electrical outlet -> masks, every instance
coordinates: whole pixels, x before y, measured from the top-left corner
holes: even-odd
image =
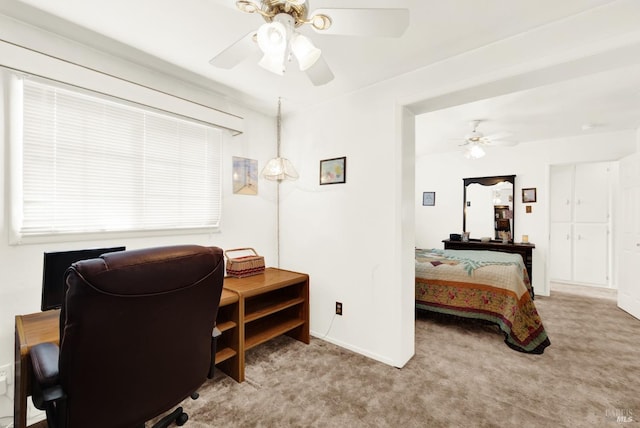
[[[10,377],[11,369],[11,365],[5,365],[0,367],[0,395],[5,395],[7,392],[7,387],[10,382],[11,376]]]
[[[0,366],[0,382],[4,381],[8,384],[12,383],[11,382],[11,364],[5,364],[7,365]]]
[[[335,311],[336,314],[338,315],[342,315],[343,313],[343,307],[341,302],[336,302]]]

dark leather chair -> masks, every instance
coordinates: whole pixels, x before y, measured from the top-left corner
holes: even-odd
[[[127,251],[105,254],[98,258],[74,263],[66,272],[67,293],[60,314],[60,347],[50,343],[35,346],[31,351],[35,382],[33,397],[36,407],[46,410],[49,428],[79,427],[86,428],[144,427],[145,423],[170,410],[195,392],[212,373],[212,362],[215,351],[212,347],[212,337],[223,285],[224,267],[222,249],[215,247],[203,247],[190,245]],[[188,418],[179,407],[156,426],[168,426],[174,419],[181,426]]]

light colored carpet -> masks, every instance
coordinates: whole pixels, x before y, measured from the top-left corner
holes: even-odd
[[[565,293],[574,294],[583,296],[607,299],[617,301],[617,290],[609,288],[605,288],[593,286],[580,285],[551,282],[551,296],[554,292],[559,291]]]
[[[418,315],[416,322],[416,354],[404,368],[396,369],[314,338],[309,346],[283,336],[249,351],[246,363],[246,382],[239,384],[218,371],[215,377],[201,388],[199,400],[184,402],[190,417],[187,427],[538,427],[573,427],[640,426],[640,322],[616,307],[615,301],[609,298],[595,298],[559,289],[552,290],[552,297],[537,297],[535,302],[552,344],[542,356],[518,353],[506,346],[497,328],[482,324]],[[618,420],[619,415],[634,421],[624,424]]]

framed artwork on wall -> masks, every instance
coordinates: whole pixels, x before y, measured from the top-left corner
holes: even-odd
[[[346,183],[346,157],[342,157],[338,158],[326,159],[320,161],[320,185]]]
[[[423,192],[423,200],[422,205],[425,206],[435,206],[435,192],[431,191],[432,192]]]
[[[251,159],[237,157],[233,157],[232,159],[233,165],[232,172],[233,194],[258,195],[258,161]]]
[[[536,201],[536,188],[523,188],[522,191],[522,202],[525,203],[535,203]]]

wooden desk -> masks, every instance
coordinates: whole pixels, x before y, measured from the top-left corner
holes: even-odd
[[[14,427],[19,428],[23,428],[26,426],[27,399],[31,392],[31,380],[33,375],[29,353],[30,348],[40,343],[51,342],[58,344],[59,340],[59,310],[48,311],[26,315],[19,315],[15,317],[15,368],[14,391]]]

